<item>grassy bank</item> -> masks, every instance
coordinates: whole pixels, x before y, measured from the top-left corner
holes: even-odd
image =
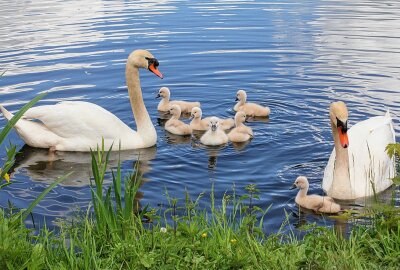
[[[107,155],[103,152],[99,151],[92,154],[92,166],[94,178],[90,211],[72,220],[61,220],[58,232],[40,228],[38,235],[26,228],[18,212],[10,213],[0,209],[0,269],[175,269],[397,269],[400,264],[400,211],[391,205],[370,211],[371,225],[354,227],[347,238],[337,233],[332,228],[309,226],[305,237],[300,240],[292,235],[282,234],[265,235],[262,230],[263,218],[267,218],[267,211],[252,205],[253,200],[257,199],[257,190],[255,186],[248,186],[246,195],[240,197],[233,194],[224,196],[221,202],[215,202],[212,192],[210,209],[204,209],[199,206],[202,196],[192,199],[188,195],[180,200],[170,197],[168,209],[138,209],[135,202],[135,196],[140,184],[141,175],[135,173],[123,177],[119,168],[112,172],[113,184],[107,187],[102,184],[106,175]]]

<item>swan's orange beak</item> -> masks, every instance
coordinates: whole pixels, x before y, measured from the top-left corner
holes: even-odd
[[[162,74],[157,68],[153,62],[151,65],[149,65],[148,69],[156,75],[162,79],[163,79],[163,75]]]
[[[349,146],[349,142],[347,132],[347,130],[345,131],[342,126],[338,126],[337,128],[338,128],[339,139],[341,144],[343,148],[347,148]]]

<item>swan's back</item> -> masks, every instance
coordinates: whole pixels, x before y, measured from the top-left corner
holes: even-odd
[[[391,177],[393,179],[395,172],[395,164],[394,159],[389,158],[385,150],[387,145],[395,142],[395,134],[389,113],[385,113],[387,115],[374,117],[358,123],[348,130],[349,141],[349,146],[348,150],[349,156],[349,171],[352,197],[356,198],[374,195],[374,192],[378,193],[386,189],[392,185]],[[322,187],[326,191],[330,190],[333,180],[335,156],[335,150],[333,150],[329,159],[328,164],[325,169]]]
[[[51,105],[47,105],[30,108],[24,115],[24,118],[40,120],[48,132],[57,136],[56,150],[69,151],[87,151],[91,148],[94,148],[104,140],[105,147],[109,148],[112,144],[117,150],[121,141],[121,149],[128,149],[137,148],[143,145],[143,141],[136,131],[130,128],[112,113],[97,105],[92,103],[80,101],[66,101]],[[44,138],[49,136],[39,130],[35,129],[35,133],[38,133],[41,144],[31,142],[30,146],[47,148],[55,144],[53,142],[43,146]],[[33,122],[22,119],[16,125],[32,125]],[[35,141],[34,135],[30,135],[29,141]],[[33,130],[30,128],[23,128],[22,126],[21,130]],[[21,131],[20,135],[25,137]]]
[[[27,118],[37,119],[44,123],[51,131],[60,136],[65,137],[83,136],[86,134],[95,134],[105,139],[110,138],[115,138],[115,134],[130,134],[134,131],[112,113],[101,107],[93,103],[78,101],[66,101],[51,105],[47,105],[30,108],[23,116]]]

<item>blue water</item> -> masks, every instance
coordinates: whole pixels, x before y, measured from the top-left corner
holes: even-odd
[[[145,101],[158,135],[157,146],[141,152],[139,168],[146,179],[140,189],[140,204],[155,207],[168,204],[165,192],[183,202],[186,188],[193,197],[206,191],[203,201],[207,203],[210,190],[213,184],[218,203],[226,191],[231,192],[233,185],[239,194],[243,194],[245,185],[253,183],[260,189],[260,199],[256,204],[263,209],[271,207],[265,219],[265,231],[271,232],[277,231],[288,215],[288,228],[299,223],[339,224],[333,219],[308,213],[301,221],[291,212],[297,212],[294,200],[296,192],[288,190],[297,175],[306,175],[310,180],[312,193],[322,194],[321,181],[324,169],[333,146],[328,117],[329,103],[336,100],[346,101],[350,112],[350,124],[385,112],[389,107],[395,124],[395,130],[399,132],[398,119],[400,115],[400,2],[396,1],[225,1],[114,1],[74,0],[52,1],[37,1],[0,2],[0,26],[0,72],[6,71],[0,79],[0,102],[14,112],[42,91],[50,92],[39,104],[51,104],[64,100],[83,100],[95,103],[112,112],[132,127],[134,123],[126,89],[124,71],[126,58],[131,51],[140,48],[150,50],[160,62],[159,70],[166,76],[162,81],[149,72],[141,71],[141,82]],[[55,188],[34,210],[35,224],[52,226],[55,218],[70,216],[79,209],[87,207],[90,200],[90,156],[82,153],[58,153],[50,159],[46,150],[23,147],[12,176],[13,184],[0,191],[0,205],[6,206],[9,199],[18,207],[24,208],[58,176],[73,170],[74,174],[62,185]],[[270,106],[272,113],[268,121],[249,122],[256,136],[248,145],[231,145],[216,149],[202,146],[196,138],[183,138],[167,134],[162,125],[164,116],[157,112],[156,93],[161,86],[169,86],[173,99],[201,101],[204,115],[232,117],[235,94],[238,89],[246,89],[250,101]],[[138,157],[138,151],[127,151],[122,154],[123,173],[131,172]],[[24,142],[13,131],[8,138],[22,148]],[[4,117],[0,115],[0,128],[6,124]],[[5,158],[4,145],[0,157]],[[111,165],[115,166],[117,162],[115,156]]]

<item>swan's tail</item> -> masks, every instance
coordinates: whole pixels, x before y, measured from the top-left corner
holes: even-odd
[[[35,147],[43,148],[47,148],[57,145],[60,138],[55,134],[48,129],[43,123],[28,120],[23,117],[16,123],[14,127],[16,131],[23,141],[30,146]],[[0,110],[7,120],[10,120],[14,115],[6,109],[0,104]]]
[[[388,108],[385,114],[385,118],[386,117],[391,119],[391,117],[389,108]]]
[[[396,136],[392,120],[389,109],[388,107],[386,114],[385,112],[385,116],[387,119],[388,120],[392,135],[392,141],[395,142],[396,140]]]
[[[0,104],[0,110],[4,116],[7,120],[10,120],[14,115],[10,112],[4,107]]]

